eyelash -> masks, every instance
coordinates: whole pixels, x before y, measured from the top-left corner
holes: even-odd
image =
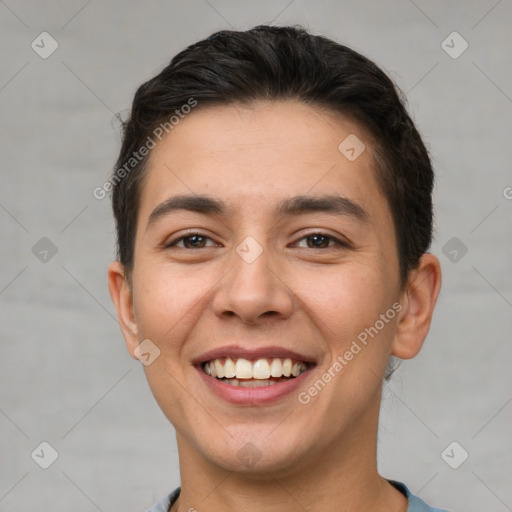
[[[320,232],[312,232],[301,237],[298,241],[300,241],[312,237],[316,236],[320,236],[326,238],[330,241],[334,242],[334,244],[324,248],[319,249],[331,249],[336,246],[347,248],[350,247],[348,243],[340,240],[337,238],[327,234]],[[172,240],[168,243],[164,245],[166,249],[176,247],[179,242],[192,237],[197,236],[210,240],[212,240],[210,237],[198,231],[191,231],[186,234]],[[180,249],[194,250],[194,248],[180,247]],[[202,249],[205,247],[195,248],[196,249]],[[304,247],[310,249],[315,249],[310,247]]]

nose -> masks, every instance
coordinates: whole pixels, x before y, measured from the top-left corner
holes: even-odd
[[[250,262],[246,261],[235,252],[233,254],[231,270],[221,282],[212,302],[213,312],[221,318],[236,317],[245,324],[256,325],[266,323],[270,320],[286,319],[292,314],[294,306],[293,293],[287,284],[280,277],[278,271],[278,265],[270,261],[267,250],[263,250],[262,254],[254,261]]]

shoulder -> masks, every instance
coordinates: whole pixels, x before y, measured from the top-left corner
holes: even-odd
[[[407,512],[449,512],[444,509],[435,508],[430,506],[418,497],[413,495],[407,487],[403,483],[389,480],[390,483],[404,494],[407,498],[409,503]],[[168,512],[173,503],[175,502],[179,495],[181,489],[177,488],[171,493],[156,504],[149,510],[146,512]]]
[[[150,509],[146,512],[168,512],[173,503],[177,500],[177,499],[181,490],[179,486],[178,488],[158,502]]]
[[[444,509],[435,508],[430,506],[418,497],[412,494],[408,488],[403,483],[389,480],[392,485],[399,490],[407,497],[408,501],[408,507],[407,512],[449,512]]]

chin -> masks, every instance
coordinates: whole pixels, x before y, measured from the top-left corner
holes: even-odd
[[[283,439],[275,438],[271,441],[265,441],[263,436],[247,435],[243,437],[247,441],[240,441],[241,437],[234,437],[222,444],[203,446],[203,456],[213,464],[226,471],[250,475],[257,478],[259,476],[268,480],[269,472],[275,476],[288,474],[296,470],[301,460],[306,460],[307,450],[304,441],[304,436],[297,436],[295,443],[291,438],[287,430],[286,435],[287,442],[283,444]],[[266,436],[270,430],[266,428]],[[257,441],[250,441],[251,438]]]

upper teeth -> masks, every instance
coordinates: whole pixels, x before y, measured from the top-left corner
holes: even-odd
[[[228,356],[225,360],[218,358],[205,363],[203,366],[204,372],[213,377],[230,379],[234,378],[241,379],[267,379],[271,377],[283,377],[297,376],[306,370],[307,366],[304,362],[294,362],[289,358],[283,358],[259,359],[253,362],[249,360],[241,358],[233,360]]]

